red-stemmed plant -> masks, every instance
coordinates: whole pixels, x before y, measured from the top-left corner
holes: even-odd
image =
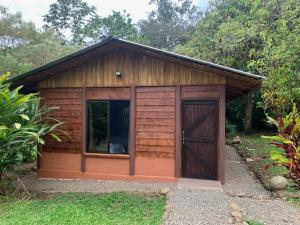
[[[286,177],[292,180],[296,185],[299,190],[300,188],[300,119],[299,114],[297,110],[296,106],[294,104],[293,109],[290,113],[285,116],[278,112],[277,113],[277,120],[276,120],[268,116],[268,123],[275,125],[278,129],[278,136],[262,136],[263,138],[272,140],[271,144],[278,148],[282,149],[284,151],[276,151],[274,150],[270,151],[270,157],[274,162],[268,165],[267,164],[267,168],[271,166],[281,166],[285,167],[288,171]]]

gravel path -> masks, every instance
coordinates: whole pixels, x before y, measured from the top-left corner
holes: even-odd
[[[189,225],[222,225],[231,224],[231,216],[229,215],[228,206],[231,203],[235,203],[241,207],[244,218],[262,222],[266,225],[300,225],[300,209],[295,207],[290,203],[279,200],[272,199],[270,193],[264,189],[248,170],[247,167],[236,152],[232,147],[227,146],[226,179],[226,183],[223,187],[223,192],[182,189],[174,188],[168,195],[168,201],[167,210],[165,214],[163,224],[168,225],[178,225],[182,224]]]

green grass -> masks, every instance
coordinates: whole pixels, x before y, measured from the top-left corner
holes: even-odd
[[[262,134],[258,134],[244,135],[240,135],[242,142],[241,144],[235,146],[243,158],[257,156],[255,157],[259,159],[254,162],[249,163],[250,168],[252,169],[261,180],[263,184],[268,188],[269,184],[269,179],[274,176],[279,175],[283,175],[287,172],[286,168],[277,166],[271,167],[267,170],[264,167],[272,162],[269,158],[269,152],[272,150],[279,151],[283,151],[270,145],[270,141],[266,139],[261,138]],[[253,151],[248,151],[248,149],[255,149],[255,154],[254,156]]]
[[[124,225],[129,224],[154,224],[160,224],[162,217],[166,200],[164,196],[150,196],[122,193],[98,194],[99,195],[67,193],[69,194],[61,194],[49,199],[35,199],[18,202],[16,199],[0,197],[0,225],[41,225],[99,225],[103,224],[108,225],[112,224],[115,225],[120,224]]]
[[[263,167],[272,162],[269,158],[269,152],[272,150],[278,151],[282,151],[282,150],[270,145],[270,141],[266,139],[261,138],[262,135],[268,136],[273,134],[255,134],[248,135],[240,134],[241,144],[233,146],[239,151],[243,158],[253,157],[253,152],[246,149],[255,149],[255,156],[260,159],[253,162],[248,163],[250,168],[256,175],[261,181],[264,186],[269,189],[269,182],[270,178],[274,176],[279,175],[284,176],[287,172],[287,168],[277,166],[271,167],[267,170]],[[299,192],[299,190],[296,190],[293,186],[292,182],[286,189],[287,194],[292,193]],[[287,198],[287,200],[294,203],[298,206],[300,206],[300,198]]]
[[[264,225],[264,224],[256,221],[250,220],[245,221],[250,225]]]

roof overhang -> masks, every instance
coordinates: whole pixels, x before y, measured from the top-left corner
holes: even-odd
[[[201,66],[201,68],[209,70],[226,77],[227,94],[228,100],[245,94],[260,87],[262,82],[265,77],[258,75],[217,64],[181,55],[171,52],[136,43],[125,40],[113,38],[108,38],[100,42],[63,57],[59,59],[37,68],[12,78],[8,81],[14,86],[18,86],[23,85],[26,90],[35,90],[37,83],[61,72],[71,69],[91,60],[91,58],[98,57],[108,52],[121,47],[129,47],[138,51],[142,51],[148,54],[166,58],[170,60],[184,62],[193,65]]]

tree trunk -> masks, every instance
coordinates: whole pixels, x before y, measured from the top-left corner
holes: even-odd
[[[254,95],[255,94],[251,93],[247,96],[247,101],[245,113],[244,123],[245,133],[251,133],[252,131],[252,117],[253,111],[254,99]]]
[[[3,184],[3,173],[4,172],[0,171],[0,195],[5,195],[5,190]]]

